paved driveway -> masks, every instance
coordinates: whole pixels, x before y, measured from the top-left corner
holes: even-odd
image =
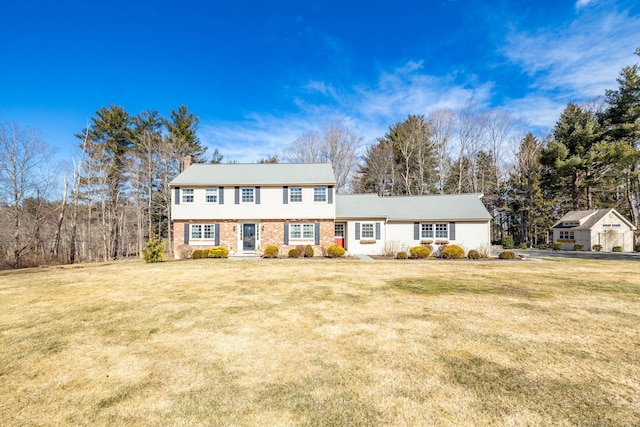
[[[640,262],[640,253],[623,253],[601,252],[596,252],[592,251],[588,252],[579,251],[561,251],[531,249],[523,250],[514,249],[514,252],[518,255],[527,256],[533,258],[552,257],[571,258],[588,259],[611,260],[631,261]]]

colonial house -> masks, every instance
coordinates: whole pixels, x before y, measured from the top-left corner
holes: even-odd
[[[610,251],[617,246],[621,247],[623,252],[633,252],[633,238],[636,227],[614,209],[606,209],[575,211],[569,211],[552,227],[553,237],[553,242],[562,244],[564,250],[574,250],[575,245],[582,245],[584,251],[593,250],[594,245],[599,245],[602,251]]]
[[[490,216],[478,194],[424,196],[380,197],[373,195],[335,195],[336,182],[331,165],[323,164],[195,164],[189,166],[169,184],[172,189],[172,213],[175,249],[187,244],[190,249],[207,249],[214,246],[224,246],[236,255],[260,253],[267,245],[277,245],[283,255],[298,245],[313,245],[316,255],[329,245],[339,244],[352,254],[384,254],[387,249],[404,250],[417,245],[459,244],[468,250],[490,245]]]

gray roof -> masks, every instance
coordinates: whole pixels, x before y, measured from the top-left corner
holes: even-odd
[[[356,195],[336,195],[336,219],[384,218],[392,220],[410,220],[415,221],[428,220],[432,221],[441,220],[445,221],[458,220],[490,220],[491,216],[481,200],[482,194],[429,195],[417,196],[403,196],[383,197],[373,194],[360,194]]]
[[[279,186],[284,185],[335,185],[336,181],[331,164],[327,163],[304,164],[298,163],[282,163],[278,164],[193,164],[171,181],[170,186],[182,186],[189,185],[196,186],[213,185],[217,186],[234,185],[242,186],[247,185]]]
[[[617,215],[618,218],[624,222],[633,230],[635,230],[635,226],[623,216],[611,207],[606,209],[575,211],[569,211],[551,227],[554,229],[565,229],[569,228],[575,230],[589,230],[600,220],[607,215],[612,212]],[[566,226],[562,224],[565,222],[583,222],[578,226]]]

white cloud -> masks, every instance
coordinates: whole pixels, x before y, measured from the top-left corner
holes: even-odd
[[[575,5],[576,9],[580,9],[596,2],[596,0],[577,0],[576,4]]]

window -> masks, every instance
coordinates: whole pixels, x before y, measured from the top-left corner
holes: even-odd
[[[292,203],[298,202],[302,202],[302,189],[293,187],[289,189],[289,201]]]
[[[254,188],[242,188],[241,191],[241,202],[244,203],[254,203]]]
[[[314,224],[310,223],[311,224],[306,223],[304,224],[289,224],[289,240],[314,240],[315,236],[315,228]]]
[[[574,232],[572,231],[560,231],[560,237],[559,235],[560,240],[574,240]]]
[[[334,236],[337,238],[344,238],[344,224],[335,224],[334,229]]]
[[[327,189],[323,187],[316,187],[318,188],[314,188],[314,202],[326,202],[327,200]]]
[[[194,189],[190,189],[186,188],[182,190],[182,203],[193,203],[194,201]]]
[[[373,239],[375,238],[374,229],[374,224],[372,223],[362,223],[361,228],[361,239]]]
[[[444,223],[437,223],[439,224],[435,224],[435,237],[438,238],[444,238],[444,239],[448,238],[448,224]]]
[[[423,239],[432,238],[434,237],[433,230],[433,224],[423,224],[425,223],[421,224],[421,238]]]
[[[190,224],[190,238],[193,240],[215,240],[215,224]]]
[[[207,188],[205,191],[205,199],[206,203],[214,203],[212,204],[218,203],[218,189],[216,188]]]

